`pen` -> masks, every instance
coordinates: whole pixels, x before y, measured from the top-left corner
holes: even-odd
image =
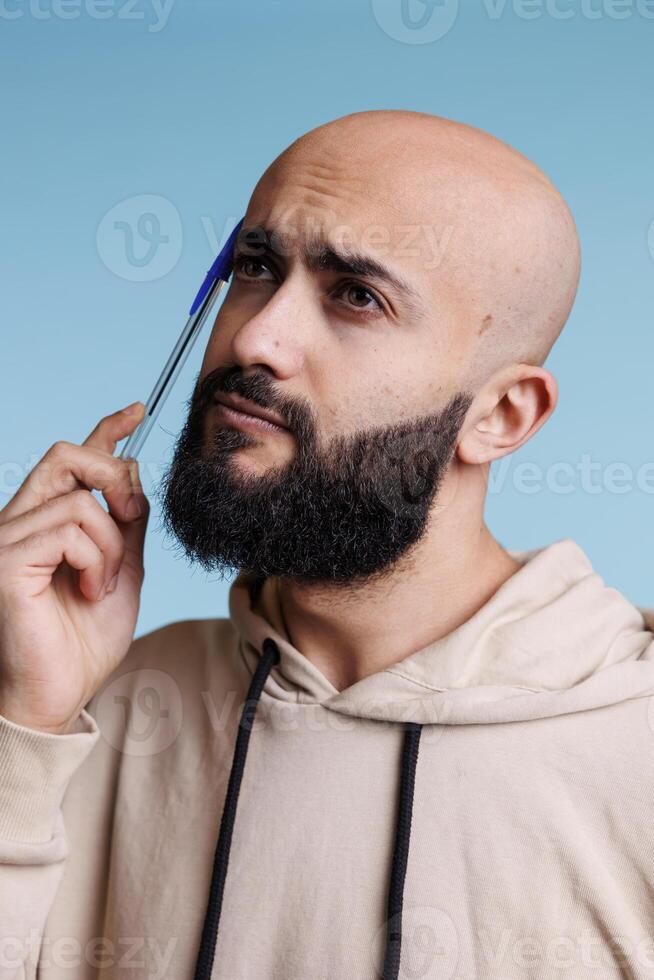
[[[206,275],[189,311],[189,317],[179,338],[145,405],[145,414],[143,420],[130,436],[119,454],[120,459],[131,458],[136,459],[198,336],[216,300],[232,271],[232,263],[231,258],[235,241],[244,219],[240,219]]]

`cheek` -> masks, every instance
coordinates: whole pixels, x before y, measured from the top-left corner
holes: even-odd
[[[378,350],[364,361],[343,363],[340,370],[334,372],[339,394],[332,391],[329,397],[329,403],[338,407],[338,418],[336,422],[341,431],[351,432],[380,426],[387,427],[436,413],[458,389],[459,371],[456,362],[447,362],[447,352],[440,356],[432,344],[429,349],[419,349],[415,346],[410,349]]]
[[[345,359],[324,374],[322,388],[315,404],[324,406],[321,410],[320,427],[327,438],[340,434],[346,435],[377,427],[390,425],[419,411],[418,402],[419,392],[414,371],[410,367],[406,371],[395,365],[392,358],[385,354],[375,359],[369,356],[362,360]]]

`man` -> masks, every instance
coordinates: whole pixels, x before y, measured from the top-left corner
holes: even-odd
[[[236,980],[368,980],[401,976],[458,980],[654,977],[654,856],[651,841],[654,647],[646,615],[604,584],[573,540],[559,541],[532,553],[508,554],[483,523],[489,464],[521,447],[554,411],[558,387],[543,363],[570,313],[579,277],[579,245],[570,211],[548,178],[521,154],[478,129],[421,113],[379,111],[352,114],[305,134],[272,163],[254,190],[234,251],[231,286],[215,322],[173,461],[160,488],[166,526],[189,559],[220,574],[234,568],[229,618],[174,622],[134,641],[148,508],[134,465],[111,455],[142,418],[142,404],[103,419],[82,446],[56,443],[0,515],[1,977],[80,978],[137,976]],[[102,490],[108,514],[90,493]]]

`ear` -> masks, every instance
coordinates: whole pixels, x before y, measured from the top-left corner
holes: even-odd
[[[469,409],[457,448],[456,455],[463,463],[476,464],[488,463],[515,451],[532,437],[544,424],[555,409],[558,398],[558,385],[552,374],[542,367],[524,364],[516,364],[495,373],[478,393]]]

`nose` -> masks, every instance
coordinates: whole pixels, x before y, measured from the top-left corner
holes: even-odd
[[[301,284],[293,283],[289,278],[267,297],[267,301],[234,330],[231,337],[231,360],[245,369],[250,366],[261,365],[268,367],[277,377],[288,378],[298,374],[303,367],[307,345],[310,341],[316,315],[311,308],[311,301]],[[240,315],[235,309],[234,316]]]

